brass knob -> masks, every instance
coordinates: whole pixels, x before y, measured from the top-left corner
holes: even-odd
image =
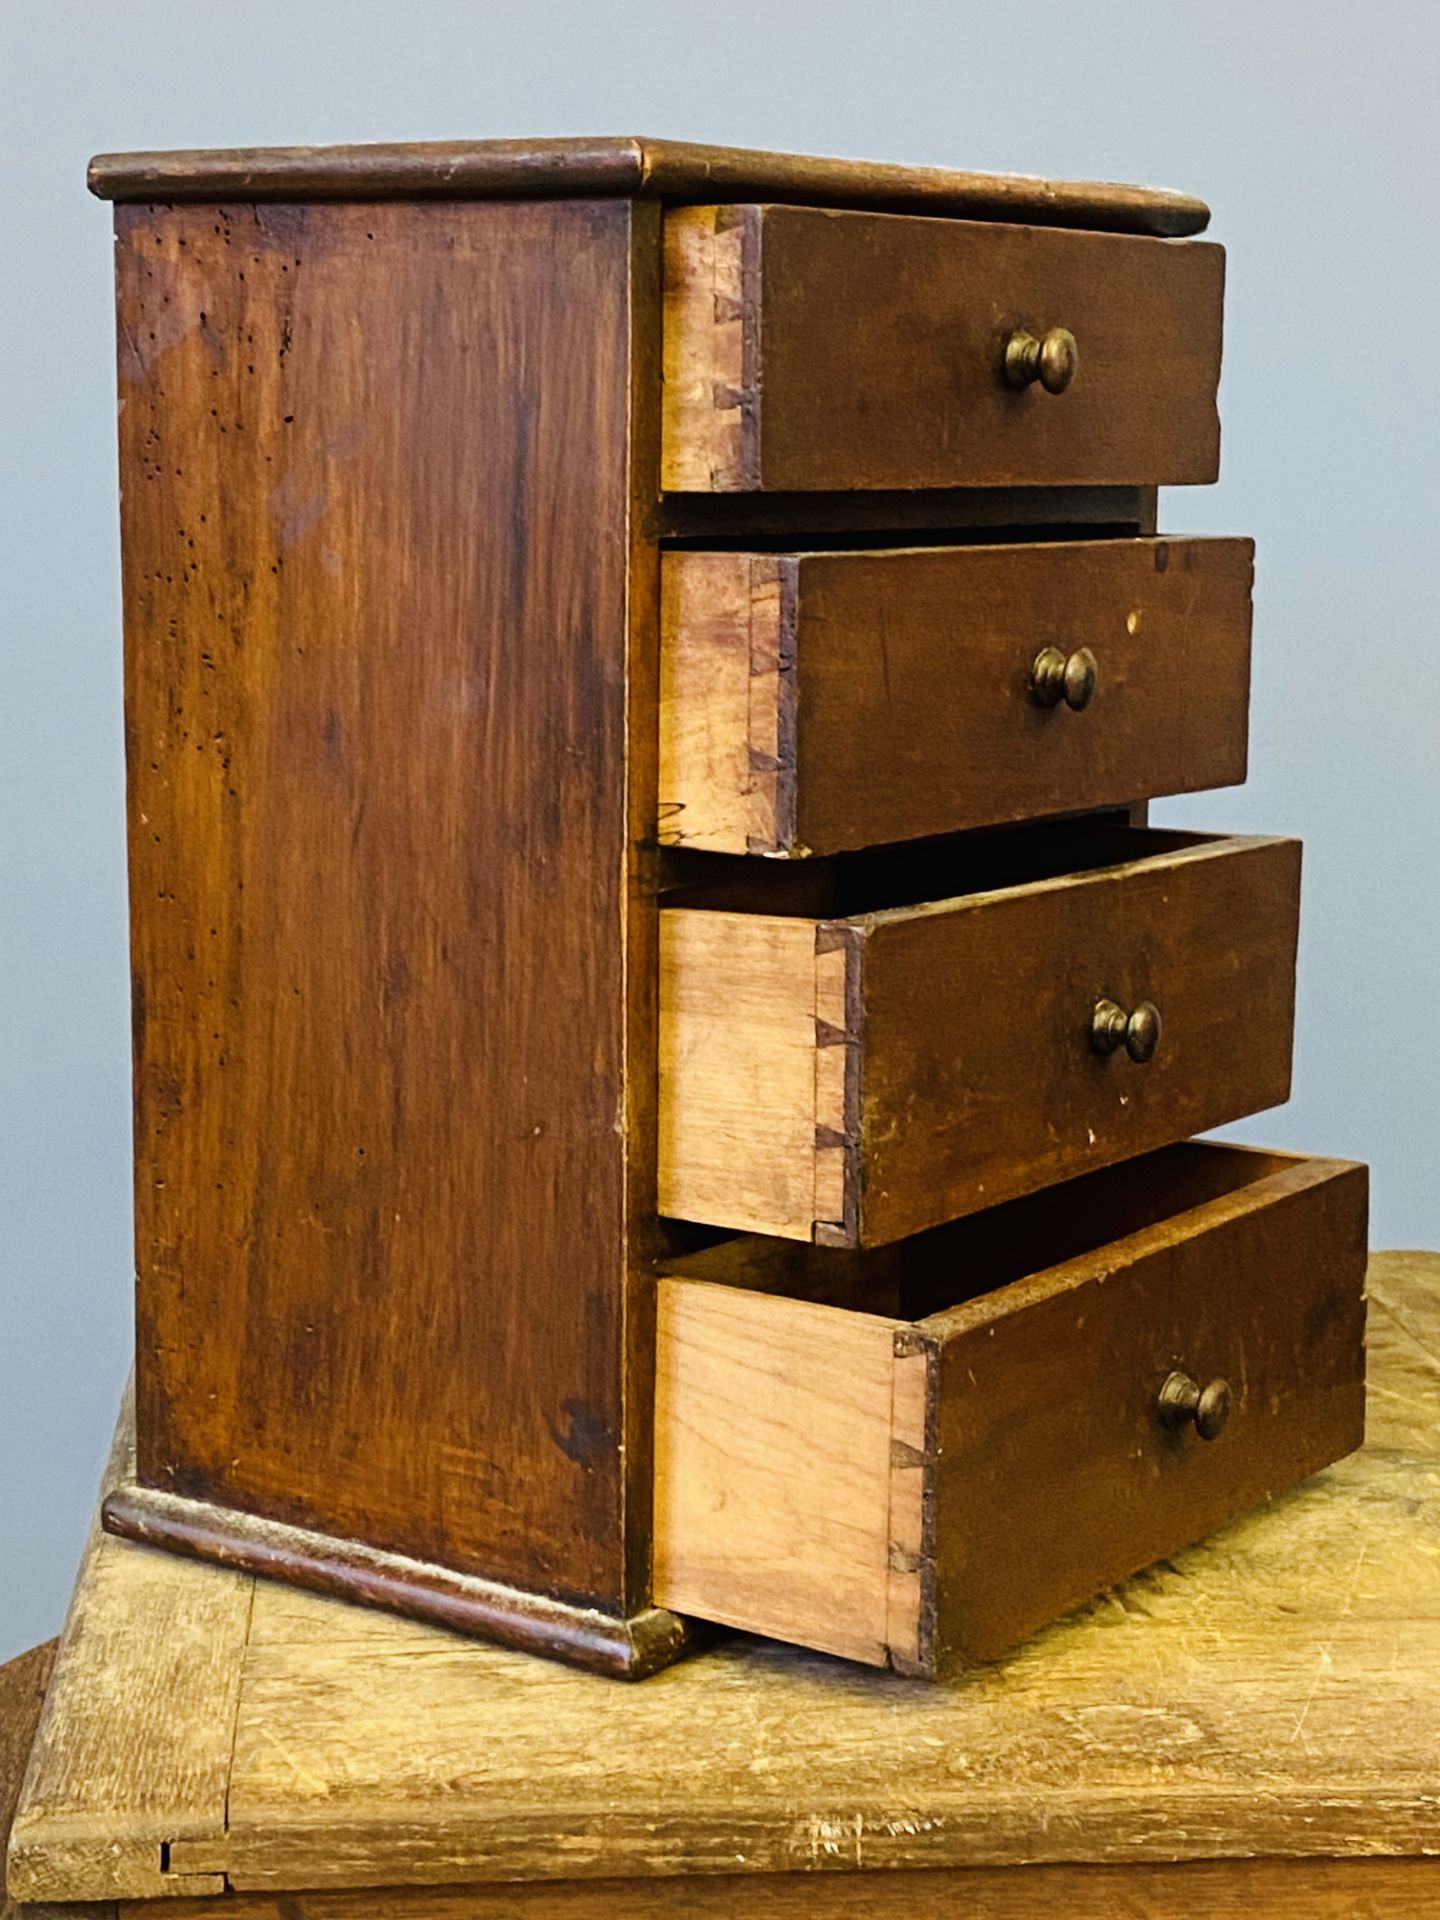
[[[1055,708],[1062,700],[1073,711],[1082,711],[1090,703],[1097,686],[1098,668],[1094,654],[1087,648],[1081,648],[1067,656],[1054,646],[1047,646],[1035,657],[1031,672],[1031,694],[1036,703],[1045,708]]]
[[[1158,1398],[1157,1409],[1162,1423],[1173,1429],[1192,1423],[1200,1438],[1208,1441],[1217,1438],[1228,1421],[1232,1403],[1231,1387],[1223,1378],[1213,1379],[1202,1388],[1184,1371],[1176,1370],[1170,1373],[1162,1385]]]
[[[1009,384],[1018,389],[1038,382],[1048,393],[1061,394],[1068,388],[1078,371],[1078,348],[1075,338],[1067,329],[1056,327],[1049,330],[1039,339],[1023,329],[1013,332],[1006,341],[1003,358],[1004,373]]]
[[[1160,1012],[1152,1002],[1142,1001],[1129,1014],[1111,999],[1101,999],[1093,1009],[1090,1030],[1091,1045],[1098,1054],[1109,1055],[1123,1045],[1132,1060],[1143,1065],[1153,1058],[1161,1039],[1162,1023]]]

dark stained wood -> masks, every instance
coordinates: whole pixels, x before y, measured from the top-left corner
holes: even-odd
[[[705,1629],[653,1607],[621,1618],[335,1538],[134,1484],[117,1487],[106,1498],[103,1511],[106,1529],[120,1536],[246,1572],[277,1577],[291,1584],[486,1638],[498,1644],[564,1658],[570,1664],[623,1679],[642,1679],[670,1662]]]
[[[653,920],[631,850],[654,809],[653,711],[654,567],[636,503],[655,498],[654,427],[636,424],[652,390],[658,307],[657,210],[611,202],[124,209],[117,215],[136,1085],[139,1478],[145,1485],[622,1614],[643,1602],[649,1405],[625,1381],[650,1366],[644,1316],[627,1312],[653,1204]]]
[[[1172,190],[1096,182],[1074,182],[752,150],[634,137],[584,137],[102,154],[90,163],[90,186],[99,196],[117,200],[242,200],[347,198],[651,196],[673,201],[728,197],[959,215],[970,218],[1182,236],[1204,229],[1210,212],[1201,200]]]
[[[5,1889],[4,1860],[10,1829],[59,1642],[52,1639],[0,1665],[0,1920],[16,1920],[19,1910],[10,1901]]]
[[[510,1920],[529,1914],[573,1920],[672,1920],[676,1912],[734,1920],[792,1915],[814,1920],[1040,1920],[1226,1920],[1261,1914],[1268,1920],[1435,1920],[1440,1914],[1440,1873],[1431,1859],[1216,1860],[1139,1866],[1073,1865],[914,1871],[901,1876],[843,1872],[766,1875],[761,1884],[737,1883],[734,1876],[688,1876],[680,1899],[669,1879],[607,1880],[558,1884],[447,1888],[405,1887],[275,1895],[230,1895],[221,1902],[183,1900],[167,1903],[167,1920],[389,1920]],[[118,1920],[155,1920],[149,1903],[121,1903]]]
[[[775,206],[731,205],[671,211],[665,221],[667,373],[663,477],[666,488],[697,491],[1055,485],[1145,485],[1211,481],[1218,470],[1219,430],[1215,401],[1220,362],[1224,251],[1208,242],[1165,244],[1150,239]],[[1079,373],[1063,395],[1009,387],[1002,371],[1004,342],[1016,328],[1039,334],[1063,325],[1079,342]]]
[[[1094,1592],[1175,1551],[1358,1447],[1363,1439],[1367,1171],[1361,1166],[1299,1161],[1265,1174],[1208,1204],[921,1323],[915,1339],[935,1354],[933,1553],[934,1660],[989,1661]],[[1229,1382],[1234,1396],[1229,1422],[1216,1441],[1160,1427],[1154,1408],[1171,1368]]]
[[[864,1174],[856,1237],[879,1242],[1282,1103],[1290,1092],[1300,868],[1298,841],[1225,841],[1079,880],[1047,882],[953,913],[912,910],[879,917],[867,931],[862,968],[864,1070],[861,1129]],[[1087,1043],[1090,1011],[1106,995],[1128,1009],[1147,999],[1159,1005],[1166,1027],[1156,1057],[1138,1066],[1125,1053],[1099,1058]]]
[[[782,555],[690,552],[668,554],[662,650],[662,770],[659,829],[662,842],[728,852],[821,853],[1235,783],[1245,779],[1253,548],[1249,541],[1163,539]],[[1083,713],[1036,705],[1029,681],[1037,652],[1091,647],[1098,661],[1098,690]]]
[[[668,895],[661,1049],[661,1205],[678,1218],[846,1245],[879,1245],[1283,1102],[1290,1087],[1300,844],[1282,839],[1217,838],[1076,822],[812,861],[768,862],[749,884],[725,877]],[[815,1054],[843,1045],[856,1064],[853,1117],[839,1133],[813,1130],[806,1074],[782,1084],[770,1063],[789,1058],[800,1030],[807,980],[788,995],[741,992],[761,976],[761,949],[776,952],[777,986],[788,984],[775,936],[790,914],[815,925],[815,951],[839,943],[849,957],[844,1022],[816,1028]],[[783,1153],[812,1154],[820,1147],[844,1147],[848,1167],[845,1214],[817,1211],[808,1228],[794,1201],[771,1215]],[[1147,999],[1160,1006],[1165,1034],[1148,1064],[1092,1051],[1088,1028],[1095,1003],[1108,997],[1128,1009]],[[679,923],[695,912],[718,930],[713,942]],[[693,854],[684,871],[739,864]]]

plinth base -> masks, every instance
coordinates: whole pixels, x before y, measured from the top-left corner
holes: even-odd
[[[365,1545],[129,1482],[113,1487],[102,1504],[103,1526],[112,1534],[456,1630],[512,1648],[538,1653],[615,1677],[641,1679],[676,1660],[708,1634],[702,1625],[658,1607],[619,1617]]]

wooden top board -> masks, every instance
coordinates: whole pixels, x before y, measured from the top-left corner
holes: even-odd
[[[369,144],[343,146],[118,153],[97,155],[88,170],[92,192],[111,201],[247,201],[280,199],[459,197],[499,198],[645,196],[676,202],[762,200],[1177,236],[1201,232],[1210,218],[1204,201],[1172,190],[1102,182],[1062,181],[858,160],[796,155],[626,136]]]
[[[1164,1562],[1039,1635],[1011,1660],[934,1687],[742,1637],[631,1686],[104,1537],[91,1539],[12,1836],[11,1893],[23,1901],[102,1900],[231,1889],[220,1911],[247,1912],[234,1894],[258,1890],[254,1914],[310,1914],[283,1889],[444,1886],[838,1869],[988,1867],[1027,1862],[1147,1863],[1260,1856],[1422,1856],[1440,1843],[1440,1255],[1384,1254],[1371,1262],[1370,1433],[1363,1451],[1171,1562]]]

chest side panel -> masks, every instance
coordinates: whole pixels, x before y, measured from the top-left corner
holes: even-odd
[[[493,1576],[603,1600],[619,1595],[626,1215],[627,520],[630,407],[630,206],[437,204],[127,207],[119,212],[119,334],[136,1074],[139,1468],[142,1481]]]

